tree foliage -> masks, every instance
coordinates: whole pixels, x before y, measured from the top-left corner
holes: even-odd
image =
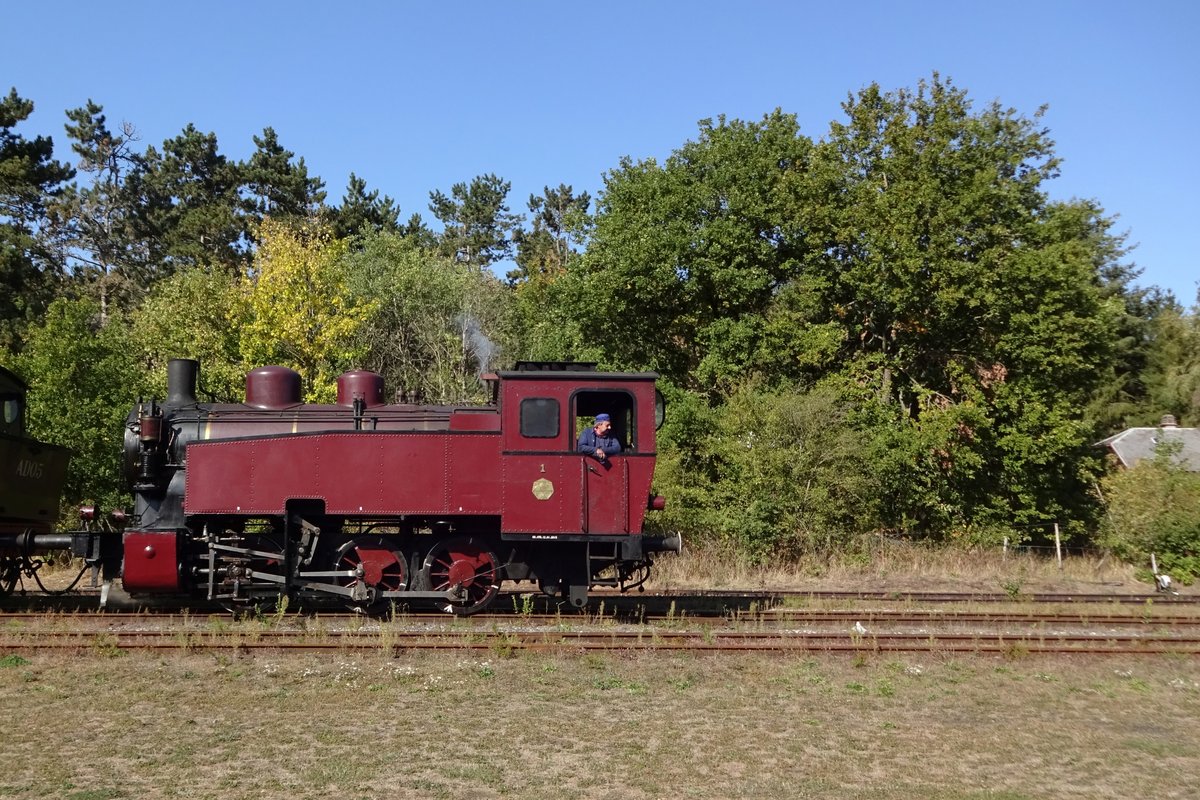
[[[16,368],[30,386],[28,432],[36,438],[72,449],[64,500],[70,506],[88,499],[109,508],[125,506],[124,485],[120,473],[122,437],[126,415],[139,395],[147,394],[140,364],[131,354],[128,326],[123,318],[115,314],[101,327],[99,302],[91,299],[70,300],[59,298],[52,303],[42,324],[30,330],[27,346],[15,360]]]
[[[810,392],[770,390],[747,384],[734,390],[727,402],[713,409],[700,394],[672,391],[668,421],[662,430],[664,449],[656,479],[659,491],[669,491],[668,511],[658,524],[696,536],[718,539],[739,554],[755,562],[848,546],[858,532],[877,528],[880,511],[868,457],[869,445],[854,423],[853,411],[836,392],[823,387]]]
[[[63,189],[62,184],[73,176],[73,170],[53,159],[53,141],[48,137],[26,138],[13,129],[27,119],[34,109],[33,102],[18,95],[14,87],[8,95],[0,99],[0,347],[19,348],[24,327],[38,317],[53,298],[62,265],[53,255],[44,238],[47,207]]]
[[[381,232],[396,232],[401,229],[398,221],[399,211],[391,198],[385,195],[381,197],[378,190],[366,191],[366,181],[351,173],[341,205],[332,210],[332,223],[334,235],[339,238],[343,238]]]
[[[341,264],[351,296],[371,305],[371,314],[362,330],[363,364],[384,376],[385,382],[408,398],[441,403],[481,400],[486,396],[480,376],[497,367],[497,357],[507,332],[505,287],[492,275],[475,270],[468,264],[420,248],[411,238],[379,233],[365,238],[360,249],[347,254]]]
[[[351,294],[339,267],[346,250],[346,242],[334,239],[326,226],[312,221],[296,224],[266,219],[257,232],[259,243],[252,268],[243,284],[242,297],[233,312],[234,324],[240,329],[239,348],[245,365],[282,364],[295,368],[302,377],[305,398],[310,402],[330,402],[336,398],[336,377],[356,365],[364,350],[356,336],[373,312],[373,301]]]
[[[125,187],[141,210],[135,218],[135,235],[148,246],[152,263],[159,264],[164,275],[177,268],[189,266],[217,266],[236,273],[247,261],[246,227],[240,213],[240,178],[238,166],[219,152],[216,134],[201,132],[190,123],[180,135],[165,141],[161,150],[151,147],[145,152],[141,169],[130,175]]]
[[[1156,424],[1161,414],[1172,413],[1181,425],[1200,426],[1200,313],[1185,314],[1175,305],[1163,310],[1150,321],[1149,349],[1144,370],[1139,375],[1145,385],[1147,398],[1142,407],[1142,413],[1136,421],[1142,424]]]
[[[200,361],[202,368],[199,384],[200,392],[215,400],[229,402],[242,400],[245,372],[258,364],[247,364],[242,361],[241,340],[245,298],[243,282],[223,270],[208,270],[194,267],[184,269],[157,283],[132,316],[131,337],[139,353],[151,395],[166,396],[166,363],[173,358],[191,358]]]
[[[303,219],[317,214],[324,201],[323,181],[316,177],[310,177],[303,157],[293,162],[295,154],[281,146],[274,128],[266,127],[261,135],[252,137],[256,149],[247,162],[240,167],[244,206],[247,213],[255,219],[271,216],[277,218],[291,217]]]
[[[1157,557],[1161,570],[1174,578],[1189,583],[1200,576],[1200,474],[1188,471],[1177,462],[1171,446],[1160,446],[1155,458],[1143,461],[1131,469],[1112,472],[1103,482],[1101,491],[1105,511],[1100,527],[1099,542],[1125,560],[1146,567],[1152,553]]]
[[[439,190],[430,192],[430,210],[445,227],[439,239],[439,247],[442,253],[458,261],[481,269],[510,256],[512,252],[511,236],[521,221],[520,215],[512,214],[507,204],[507,196],[512,184],[490,173],[473,178],[469,184],[461,182],[453,185],[449,197]]]
[[[107,319],[111,302],[127,309],[153,279],[156,267],[149,261],[149,248],[134,235],[132,228],[140,210],[125,190],[128,176],[141,167],[140,157],[132,147],[138,136],[131,123],[123,123],[118,133],[109,128],[102,106],[89,100],[85,106],[67,111],[66,130],[80,173],[91,177],[91,185],[71,185],[52,207],[51,217],[57,245],[63,249],[62,260],[78,282],[82,282],[99,300],[102,325]]]
[[[508,272],[509,283],[519,286],[525,282],[550,282],[565,273],[568,261],[578,255],[576,248],[584,242],[591,220],[588,212],[592,197],[586,192],[576,195],[572,186],[561,184],[556,190],[546,185],[543,196],[531,195],[527,205],[532,215],[532,230],[517,230],[516,269]]]
[[[754,123],[721,119],[701,122],[699,140],[680,147],[661,167],[654,159],[638,162],[627,158],[605,178],[589,247],[578,268],[584,284],[577,313],[586,331],[604,342],[605,351],[618,363],[656,369],[681,385],[718,390],[755,368],[773,299],[797,274],[808,247],[802,221],[795,214],[796,199],[811,153],[812,143],[801,134],[794,116],[777,111]]]

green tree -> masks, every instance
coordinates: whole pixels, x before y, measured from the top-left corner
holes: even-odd
[[[1110,434],[1126,428],[1157,422],[1158,415],[1177,406],[1173,402],[1160,406],[1164,398],[1158,395],[1158,369],[1174,352],[1174,321],[1181,319],[1182,310],[1171,294],[1154,287],[1124,286],[1109,294],[1109,304],[1115,299],[1125,310],[1117,317],[1117,336],[1114,346],[1114,357],[1089,405],[1087,415],[1101,433]]]
[[[293,161],[295,154],[281,146],[274,128],[265,127],[261,136],[252,137],[256,149],[247,162],[239,168],[243,191],[244,209],[252,224],[266,216],[307,218],[317,213],[326,198],[321,178],[310,177],[303,157]]]
[[[694,540],[717,540],[752,562],[808,553],[823,553],[850,548],[857,533],[877,528],[879,496],[869,462],[869,444],[856,427],[851,407],[834,387],[819,387],[811,391],[773,390],[753,383],[737,387],[723,405],[713,408],[701,394],[668,390],[670,414],[662,432],[656,488],[671,499],[656,523]]]
[[[424,249],[411,238],[384,233],[365,236],[360,249],[345,254],[340,268],[352,296],[360,303],[372,305],[373,313],[361,330],[360,342],[365,348],[363,364],[384,376],[387,385],[411,398],[441,403],[485,400],[486,392],[480,376],[496,367],[509,339],[508,304],[512,296],[491,273]]]
[[[1084,487],[1096,463],[1085,455],[1090,432],[1081,414],[1110,364],[1124,303],[1102,292],[1101,272],[1124,252],[1100,209],[1090,202],[1049,203],[1042,184],[1057,174],[1058,164],[1048,133],[1032,120],[994,103],[976,113],[965,92],[936,75],[915,90],[886,93],[872,85],[845,103],[846,123],[837,122],[815,151],[802,212],[818,245],[805,266],[806,285],[816,293],[819,319],[841,325],[840,370],[884,407],[877,424],[939,429],[936,419],[960,419],[946,430],[953,441],[933,443],[909,464],[915,484],[931,487],[931,494],[917,505],[895,503],[897,523],[945,531],[954,516],[968,521],[995,518],[1020,523],[1087,516]],[[952,515],[939,510],[938,503],[956,509]],[[947,462],[941,451],[957,453]]]
[[[363,349],[358,337],[362,326],[372,313],[374,295],[358,298],[350,293],[340,266],[347,249],[345,241],[334,239],[327,227],[315,222],[285,222],[265,218],[257,234],[259,245],[232,320],[240,330],[239,347],[245,365],[280,364],[296,368],[303,380],[308,402],[331,402],[336,396],[336,376],[359,364]]]
[[[218,401],[239,401],[243,398],[244,376],[248,369],[262,364],[246,364],[242,362],[240,313],[243,309],[243,285],[237,277],[223,271],[210,271],[197,266],[179,271],[154,285],[147,297],[131,315],[133,343],[142,356],[139,360],[152,394],[159,397],[165,396],[167,363],[171,358],[194,358],[201,362],[200,392]]]
[[[122,507],[127,499],[120,469],[125,419],[138,396],[147,394],[138,360],[133,358],[128,326],[118,313],[111,314],[107,325],[100,326],[98,302],[89,298],[73,300],[59,298],[52,303],[42,324],[30,331],[27,345],[16,361],[16,367],[30,385],[29,433],[36,438],[71,448],[72,452],[64,500],[69,507],[89,499],[107,508]]]
[[[341,204],[331,211],[333,232],[336,237],[343,239],[364,234],[382,232],[396,232],[400,230],[399,211],[391,197],[385,195],[381,197],[378,190],[366,191],[366,181],[351,173]]]
[[[40,136],[29,139],[14,131],[15,127],[29,117],[34,108],[33,102],[19,96],[14,87],[8,95],[0,99],[0,348],[20,348],[23,328],[42,314],[55,293],[57,282],[61,276],[62,264],[45,241],[47,206],[63,189],[62,184],[74,176],[71,169],[53,159],[53,142],[51,138]]]
[[[512,255],[511,236],[521,223],[521,215],[511,213],[506,201],[511,184],[492,174],[474,177],[470,183],[455,183],[449,196],[437,190],[430,193],[430,210],[445,228],[439,238],[439,245],[442,252],[458,261],[482,269]]]
[[[586,342],[579,321],[572,310],[583,305],[580,295],[582,287],[577,270],[573,268],[582,255],[577,249],[585,243],[593,220],[588,212],[591,201],[589,193],[575,194],[571,186],[561,185],[556,189],[546,186],[542,196],[530,196],[528,206],[532,214],[532,230],[517,232],[516,268],[508,273],[507,280],[513,291],[513,321],[517,343],[514,357],[532,360],[600,360],[603,356],[602,349]]]
[[[1161,571],[1189,584],[1200,575],[1200,473],[1189,471],[1177,461],[1177,449],[1166,444],[1160,447],[1155,458],[1143,461],[1131,469],[1112,472],[1100,485],[1105,512],[1100,527],[1100,543],[1127,561],[1145,568],[1149,566],[1151,553],[1157,557]]]
[[[532,215],[532,230],[516,232],[516,269],[508,273],[508,281],[514,285],[530,281],[553,280],[566,270],[568,260],[576,255],[575,247],[582,245],[591,221],[588,211],[592,199],[586,191],[576,196],[572,186],[561,184],[556,190],[546,185],[543,196],[531,195],[527,205]]]
[[[239,210],[242,203],[239,193],[242,184],[239,165],[220,154],[215,133],[203,134],[190,123],[179,136],[164,142],[161,152],[153,147],[147,149],[138,168],[128,176],[125,189],[140,210],[134,221],[133,230],[148,252],[148,263],[162,266],[162,274],[168,274],[176,268],[195,265],[223,268],[235,273],[249,260],[246,224]]]
[[[125,188],[126,177],[140,165],[139,155],[131,147],[138,138],[132,124],[124,123],[118,133],[110,129],[102,107],[89,99],[85,106],[67,111],[66,132],[77,157],[79,173],[90,176],[91,184],[71,185],[54,206],[59,240],[65,248],[65,259],[75,279],[90,287],[100,302],[100,317],[102,324],[107,320],[110,304],[114,299],[126,300],[125,306],[151,282],[154,268],[147,260],[147,247],[138,242],[131,229],[139,209],[130,203]]]
[[[1166,309],[1154,317],[1148,338],[1151,344],[1145,369],[1140,376],[1147,386],[1147,397],[1138,424],[1156,424],[1162,414],[1172,413],[1181,425],[1200,426],[1200,309],[1185,314],[1177,305]]]
[[[756,122],[702,120],[699,139],[680,148],[661,166],[653,160],[635,162],[628,158],[605,177],[590,243],[577,269],[584,284],[576,314],[589,338],[601,339],[609,356],[618,363],[656,369],[681,385],[712,390],[732,385],[754,368],[774,297],[797,276],[809,250],[802,220],[797,214],[798,191],[813,145],[801,132],[794,116],[777,111]]]

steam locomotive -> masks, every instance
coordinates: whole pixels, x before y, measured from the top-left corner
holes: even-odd
[[[57,534],[54,529],[60,514],[60,503],[70,452],[65,448],[26,437],[27,385],[13,372],[0,366],[0,594],[10,593],[23,574],[32,574],[36,564],[35,555],[51,550],[71,549],[77,538],[69,534]],[[81,545],[84,556],[88,553],[85,542]]]
[[[591,587],[638,588],[648,578],[655,554],[680,550],[679,538],[644,535],[645,514],[666,504],[652,492],[656,431],[663,421],[664,403],[653,373],[599,372],[592,363],[528,362],[487,377],[492,401],[485,405],[427,405],[385,401],[381,376],[358,370],[340,375],[335,405],[302,404],[299,374],[284,367],[266,366],[248,373],[244,404],[203,403],[196,397],[199,363],[181,358],[168,364],[168,397],[163,401],[140,402],[129,414],[124,443],[124,469],[135,500],[129,524],[121,533],[120,571],[123,588],[132,595],[195,594],[226,603],[286,596],[330,598],[361,606],[380,603],[432,603],[459,615],[479,612],[493,603],[504,581],[535,581],[542,592],[578,607],[585,605]],[[623,451],[604,460],[576,452],[576,434],[599,413],[609,414]]]

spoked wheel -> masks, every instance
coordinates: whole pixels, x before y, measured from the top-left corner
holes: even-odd
[[[427,575],[430,589],[434,591],[458,590],[464,595],[461,601],[449,603],[445,609],[457,615],[468,615],[481,611],[490,605],[498,594],[501,582],[500,567],[496,555],[481,541],[473,537],[463,537],[441,541],[433,547],[423,562],[423,572]]]
[[[383,537],[373,536],[363,536],[350,539],[338,549],[334,561],[336,570],[354,570],[361,578],[348,576],[336,578],[338,585],[353,587],[362,587],[366,602],[373,603],[380,599],[377,593],[385,591],[403,591],[407,586],[407,571],[405,556]]]

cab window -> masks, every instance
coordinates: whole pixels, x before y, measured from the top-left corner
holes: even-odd
[[[526,398],[521,401],[520,410],[520,427],[521,435],[528,438],[554,438],[558,436],[560,417],[558,400],[551,398]]]
[[[17,394],[1,394],[0,399],[0,432],[17,436],[23,435],[23,398]]]
[[[612,432],[621,443],[623,453],[634,452],[636,448],[636,423],[634,411],[634,398],[629,392],[609,390],[588,390],[578,392],[573,396],[574,437],[571,443],[573,447],[583,429],[593,427],[596,415],[603,413],[609,414],[612,424]]]

